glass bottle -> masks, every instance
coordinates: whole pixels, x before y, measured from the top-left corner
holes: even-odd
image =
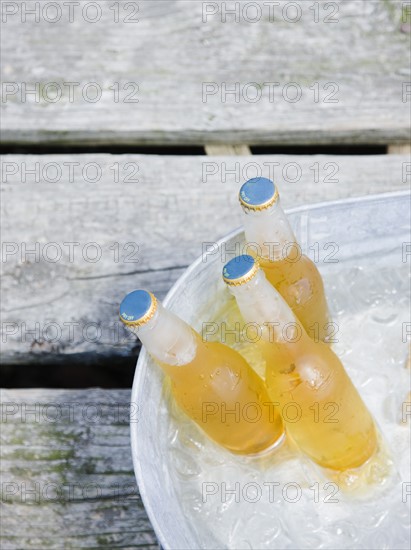
[[[273,408],[263,382],[238,352],[221,343],[203,341],[200,335],[185,322],[160,304],[152,293],[142,290],[136,290],[126,296],[120,307],[120,318],[131,331],[137,334],[142,343],[156,362],[171,379],[172,393],[176,401],[183,411],[203,429],[209,437],[233,453],[244,454],[257,454],[270,450],[282,441],[285,433],[281,417]]]
[[[314,342],[307,334],[299,321],[279,293],[269,282],[255,259],[249,255],[235,257],[223,268],[223,278],[235,297],[245,323],[254,323],[258,328],[258,342],[266,363],[266,384],[271,400],[279,405],[287,432],[305,454],[321,466],[336,470],[343,470],[360,466],[372,456],[377,446],[377,438],[373,419],[340,361],[328,345],[321,342]]]
[[[328,335],[333,333],[322,278],[314,262],[307,256],[303,254],[281,205],[277,188],[271,180],[261,177],[248,180],[240,189],[239,197],[244,213],[243,219],[248,253],[257,258],[269,281],[278,291],[299,319],[307,333],[314,338],[326,341]]]

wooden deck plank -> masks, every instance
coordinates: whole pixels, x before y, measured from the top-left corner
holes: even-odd
[[[135,338],[127,334],[117,319],[118,305],[125,293],[137,287],[149,288],[162,298],[185,268],[202,253],[203,243],[216,241],[241,224],[241,211],[237,199],[238,188],[246,179],[258,175],[273,177],[279,186],[283,205],[287,208],[316,202],[410,188],[410,164],[408,156],[394,155],[368,156],[328,156],[174,157],[118,155],[37,156],[27,155],[10,155],[3,158],[1,219],[2,239],[2,340],[3,364],[33,363],[74,358],[78,360],[87,353],[94,353],[101,357],[128,355],[135,345]],[[93,183],[89,180],[100,174],[100,181]]]
[[[12,2],[2,27],[3,75],[4,84],[2,101],[3,139],[5,143],[48,144],[274,144],[387,143],[395,145],[409,141],[409,109],[411,98],[409,36],[407,22],[407,3],[397,0],[359,2],[354,0],[312,3],[299,0],[290,7],[288,2],[234,2],[146,1],[113,3],[99,1],[100,15],[82,0],[71,16],[68,6],[63,7],[59,22],[51,22],[56,16],[51,7],[44,11],[45,2],[29,2]],[[31,9],[39,3],[38,23],[31,14],[22,22],[24,7]],[[238,9],[238,15],[224,15],[224,10]],[[100,17],[94,24],[87,21]]]
[[[1,390],[2,413],[1,454],[2,519],[1,524],[2,550],[20,548],[37,550],[43,548],[58,549],[79,548],[159,548],[139,494],[133,471],[129,434],[130,390],[53,390],[33,389],[29,390]]]

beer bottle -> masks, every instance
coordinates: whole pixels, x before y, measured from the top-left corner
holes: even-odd
[[[321,466],[335,470],[343,470],[360,466],[371,457],[377,446],[377,438],[373,419],[341,363],[330,347],[322,342],[314,342],[307,334],[301,324],[280,294],[269,282],[255,259],[249,255],[242,255],[233,259],[224,266],[222,277],[235,297],[245,323],[255,323],[259,330],[259,339],[255,345],[259,345],[266,362],[266,386],[273,403],[279,404],[286,431],[304,453]]]
[[[261,177],[257,177],[249,180],[240,188],[239,197],[244,213],[243,220],[245,231],[246,240],[248,244],[247,253],[257,258],[261,267],[264,271],[269,282],[275,287],[291,308],[302,324],[305,330],[311,337],[325,341],[331,329],[329,313],[322,278],[316,266],[312,260],[303,254],[281,205],[277,188],[271,180]]]
[[[172,393],[176,401],[183,411],[203,429],[209,437],[233,453],[244,454],[258,454],[269,450],[281,442],[284,436],[284,429],[280,414],[273,408],[262,380],[253,370],[238,352],[219,342],[206,342],[185,322],[169,310],[165,309],[152,293],[145,290],[135,290],[126,296],[120,307],[120,319],[133,332],[137,335],[148,352],[156,362],[171,379]]]

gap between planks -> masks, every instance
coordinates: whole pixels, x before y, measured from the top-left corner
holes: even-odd
[[[205,151],[208,156],[247,156],[252,155],[251,148],[247,145],[243,144],[237,145],[233,145],[209,144],[205,146]],[[411,144],[389,144],[387,147],[387,154],[398,154],[411,155]]]
[[[252,154],[249,146],[244,144],[234,145],[209,144],[205,146],[205,151],[208,156],[247,156]]]
[[[396,144],[388,145],[387,152],[389,154],[402,154],[407,155],[405,154],[411,155],[411,143],[409,144]]]

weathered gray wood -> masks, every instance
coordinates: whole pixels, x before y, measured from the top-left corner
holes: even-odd
[[[409,115],[410,97],[403,89],[411,79],[406,3],[400,0],[312,2],[299,0],[289,7],[286,0],[277,3],[255,2],[245,10],[246,2],[139,1],[119,3],[118,23],[114,22],[114,3],[100,1],[101,17],[95,24],[86,21],[95,18],[95,10],[82,12],[88,1],[82,0],[69,21],[69,7],[64,7],[59,21],[53,24],[54,12],[41,9],[38,24],[32,15],[22,22],[22,3],[33,9],[34,2],[11,2],[18,7],[16,14],[8,16],[2,26],[3,79],[15,93],[2,97],[3,138],[6,143],[109,144],[184,144],[205,143],[258,144],[401,143],[409,140]],[[88,83],[96,83],[102,90],[101,100],[94,103],[84,100],[83,93],[93,101],[95,93]],[[29,88],[39,83],[39,94],[22,97],[23,83]],[[233,91],[237,82],[240,94],[222,95],[223,87]],[[223,16],[223,10],[236,8],[239,14]],[[271,101],[266,83],[276,83]],[[76,83],[71,101],[67,83]],[[212,93],[202,96],[207,82]],[[62,93],[61,99],[53,103],[59,89]],[[61,88],[46,87],[54,81]],[[125,23],[127,16],[139,22]],[[136,95],[134,86],[127,83],[134,83],[140,87]],[[301,91],[301,100],[294,101]]]
[[[84,548],[158,548],[155,535],[146,514],[136,485],[132,463],[129,432],[130,392],[126,390],[103,391],[99,390],[5,390],[1,391],[2,413],[1,444],[2,471],[1,476],[2,496],[1,546],[3,550],[48,548],[57,550]],[[135,419],[145,412],[140,410],[136,414]]]
[[[149,288],[162,298],[185,268],[203,252],[204,243],[216,241],[241,224],[241,211],[237,199],[238,188],[245,180],[258,174],[274,178],[279,186],[285,208],[322,201],[409,188],[409,160],[407,156],[393,155],[351,157],[345,156],[160,157],[154,156],[106,155],[50,156],[14,155],[3,158],[1,221],[2,237],[2,358],[4,363],[25,363],[77,358],[89,352],[101,356],[128,355],[135,344],[135,337],[130,337],[117,320],[118,305],[126,292],[139,287]],[[81,174],[94,178],[90,163],[97,163],[102,179],[96,183],[88,183]],[[22,181],[23,162],[27,169],[35,169],[37,163],[40,175],[38,184],[30,174]],[[124,182],[124,177],[134,171],[137,181]],[[77,163],[71,180],[67,162]],[[92,259],[99,250],[102,256],[98,262],[87,261],[87,256]],[[117,165],[120,181],[116,184],[112,167]],[[62,173],[59,182],[50,182],[59,169]],[[74,243],[71,256],[66,243]]]

